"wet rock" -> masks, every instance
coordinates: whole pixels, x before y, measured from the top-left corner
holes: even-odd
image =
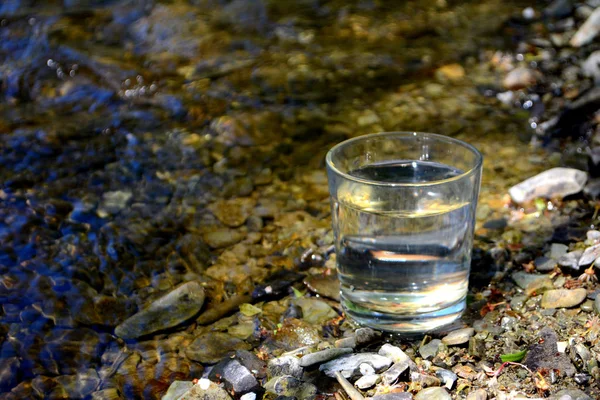
[[[570,41],[570,44],[575,47],[580,47],[587,44],[593,40],[597,36],[600,31],[600,8],[596,8],[592,14],[588,18],[584,24],[580,27]]]
[[[541,368],[559,370],[562,375],[573,376],[576,370],[568,357],[563,353],[558,353],[557,340],[558,337],[555,331],[548,327],[544,327],[539,333],[540,342],[530,346],[523,362],[527,367],[535,371]]]
[[[260,386],[258,382],[251,372],[236,359],[225,359],[214,366],[210,372],[208,377],[213,381],[218,381],[222,382],[227,390],[232,391],[236,394],[244,394],[259,389]]]
[[[592,400],[594,399],[581,390],[576,388],[571,389],[563,389],[557,392],[548,398],[550,400]]]
[[[360,389],[367,389],[374,386],[376,384],[381,380],[381,376],[377,374],[372,374],[370,375],[365,375],[360,378],[355,382],[355,386],[359,388]]]
[[[335,377],[335,372],[340,372],[344,378],[348,379],[355,376],[358,376],[360,372],[360,365],[363,363],[369,364],[378,372],[388,367],[392,364],[392,360],[375,353],[361,353],[357,354],[353,354],[345,355],[321,365],[319,369],[331,378]]]
[[[184,394],[190,390],[194,385],[194,383],[190,381],[174,381],[169,387],[166,393],[162,398],[162,400],[177,400]]]
[[[487,400],[488,397],[486,391],[483,389],[478,389],[474,391],[471,391],[467,396],[467,400]]]
[[[586,297],[586,290],[582,288],[572,289],[573,290],[563,289],[559,289],[546,291],[542,296],[541,305],[544,308],[562,308],[573,307],[583,302]]]
[[[299,298],[294,300],[294,303],[302,308],[303,320],[311,324],[322,325],[333,318],[337,318],[338,315],[333,308],[323,301],[315,298]]]
[[[580,250],[576,250],[565,254],[560,257],[557,261],[560,266],[568,267],[577,270],[579,269],[579,261],[583,253],[584,252]]]
[[[412,365],[416,366],[413,361],[409,359],[405,359],[394,363],[389,369],[382,373],[382,379],[385,384],[392,384],[396,382],[402,374],[411,368]]]
[[[579,374],[575,374],[574,379],[577,384],[582,385],[587,385],[591,379],[591,376],[586,374],[581,373]]]
[[[207,379],[202,378],[177,400],[231,400],[231,396],[227,392],[227,391],[216,384]]]
[[[553,287],[552,282],[547,275],[532,274],[522,271],[517,271],[511,275],[512,278],[519,287],[526,290],[529,293],[536,291],[541,293],[543,290],[552,289]]]
[[[591,53],[582,65],[582,69],[584,74],[589,77],[594,79],[596,85],[600,85],[600,50],[598,50],[592,53]]]
[[[578,261],[578,266],[582,266],[591,264],[592,263],[597,260],[600,256],[600,244],[596,244],[585,249],[583,253]]]
[[[267,373],[267,366],[266,362],[257,357],[253,352],[245,350],[237,350],[235,353],[235,358],[244,366],[255,376],[260,379],[266,377]]]
[[[104,193],[102,198],[102,202],[98,208],[97,212],[99,217],[104,218],[108,216],[108,215],[117,214],[126,207],[128,202],[134,194],[128,191],[115,191],[113,192],[108,192]]]
[[[537,83],[538,79],[537,73],[535,71],[528,68],[518,67],[509,72],[503,81],[503,86],[510,90],[516,90],[526,88],[534,85]]]
[[[201,310],[205,296],[204,289],[198,282],[192,281],[179,286],[167,294],[154,301],[146,308],[126,320],[115,328],[115,334],[124,339],[131,339],[146,335],[169,328],[174,327],[194,317]]]
[[[529,201],[539,197],[552,198],[561,198],[571,194],[577,193],[582,190],[587,180],[587,173],[576,169],[568,168],[552,168],[526,180],[510,188],[509,193],[513,201],[517,203],[521,203]]]
[[[226,356],[232,353],[236,350],[248,350],[252,347],[242,340],[234,337],[226,333],[220,332],[210,332],[202,335],[192,342],[185,351],[186,356],[192,360],[204,363],[212,364],[216,363]]]
[[[451,390],[458,378],[458,377],[454,372],[444,369],[438,369],[440,370],[436,370],[436,376],[441,380],[445,387],[449,390]]]
[[[411,382],[416,383],[420,385],[420,387],[429,387],[436,386],[434,387],[440,386],[440,379],[434,376],[429,375],[425,373],[415,372],[410,372],[410,378]]]
[[[414,400],[451,400],[452,398],[446,389],[439,387],[431,387],[422,390],[415,395]]]
[[[1,358],[0,361],[0,391],[4,392],[8,391],[17,385],[19,377],[18,373],[20,366],[20,362],[17,357]]]
[[[450,332],[446,337],[442,338],[442,342],[447,345],[457,345],[464,344],[468,342],[470,337],[474,336],[475,330],[472,328],[464,328],[460,329]]]
[[[94,369],[89,369],[75,375],[63,375],[55,378],[56,386],[49,396],[52,397],[52,393],[58,392],[67,394],[68,398],[84,398],[94,392],[100,383],[100,378]]]
[[[544,9],[544,15],[549,17],[558,19],[565,18],[571,15],[573,11],[574,7],[572,0],[555,0]]]
[[[432,358],[438,353],[439,349],[439,347],[442,343],[442,341],[438,339],[433,339],[428,343],[420,346],[419,349],[419,354],[420,352],[422,358],[426,360]]]
[[[296,357],[292,356],[284,356],[276,358],[270,360],[267,365],[268,377],[274,377],[278,376],[289,375],[298,378],[302,378],[303,373],[303,369],[300,363],[300,359]]]
[[[331,348],[305,355],[300,359],[299,363],[301,367],[307,367],[329,361],[340,356],[354,352],[352,348]]]
[[[413,399],[413,395],[411,393],[407,392],[401,392],[397,393],[390,393],[379,395],[372,397],[373,400],[411,400]]]
[[[388,343],[383,344],[377,353],[381,355],[390,358],[395,363],[403,362],[410,360],[410,357],[403,351],[398,347],[392,345]]]
[[[306,278],[304,282],[311,292],[313,292],[317,294],[334,300],[339,301],[340,297],[340,285],[338,277],[336,271],[331,273],[325,274],[312,275]]]
[[[107,388],[109,389],[104,389],[96,391],[91,395],[91,400],[122,400],[123,398],[119,393],[118,389],[114,388]],[[168,400],[178,399],[178,397],[173,397],[165,399]]]
[[[291,318],[285,320],[273,338],[274,344],[278,347],[290,351],[305,346],[315,345],[321,341],[321,335],[314,325],[301,320]]]
[[[208,208],[221,222],[230,227],[238,227],[244,224],[249,216],[252,214],[256,201],[251,198],[235,198],[237,199],[225,200],[220,200],[210,205]]]
[[[553,259],[557,260],[567,253],[568,251],[568,246],[565,245],[560,243],[552,243],[550,248],[550,252],[549,257]]]
[[[360,328],[356,330],[354,334],[357,347],[358,346],[368,344],[380,338],[382,334],[378,331],[376,331],[370,328],[364,327],[366,328]]]
[[[541,272],[546,272],[554,270],[554,269],[557,265],[557,263],[555,259],[544,257],[539,257],[534,260],[535,267],[536,265],[536,270],[537,270]]]
[[[317,389],[313,384],[304,382],[292,376],[282,376],[273,378],[266,383],[264,387],[269,392],[281,396],[295,397],[299,400],[304,400],[313,398],[317,394]]]
[[[245,234],[237,230],[227,229],[223,229],[210,232],[204,234],[203,237],[205,241],[211,248],[215,249],[224,248],[235,244],[239,242],[245,238]]]

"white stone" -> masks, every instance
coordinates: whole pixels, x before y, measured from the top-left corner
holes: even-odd
[[[561,198],[578,192],[582,190],[587,180],[587,173],[583,171],[571,168],[559,168],[550,169],[528,179],[516,185],[509,189],[509,193],[513,201],[520,203],[532,200],[539,197],[554,198]]]
[[[582,69],[585,75],[589,77],[594,78],[596,85],[600,84],[600,49],[590,54],[590,56],[584,61],[582,65]]]
[[[573,37],[569,43],[574,47],[580,47],[592,41],[596,36],[600,30],[600,7],[594,11],[586,21],[579,29]]]

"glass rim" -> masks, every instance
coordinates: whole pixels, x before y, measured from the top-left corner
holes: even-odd
[[[423,187],[439,185],[460,180],[468,177],[478,171],[481,167],[483,163],[483,156],[479,150],[472,145],[464,141],[447,136],[439,134],[425,132],[407,131],[393,131],[389,132],[380,132],[363,135],[348,139],[337,144],[328,151],[326,157],[326,163],[330,170],[348,180],[364,184],[375,186],[398,187]],[[430,137],[439,141],[459,146],[465,148],[473,153],[475,157],[474,166],[460,174],[449,178],[434,181],[413,183],[385,182],[357,177],[342,171],[336,166],[332,159],[335,152],[348,145],[357,142],[376,137],[381,137],[384,136],[396,136],[409,138],[414,137]]]

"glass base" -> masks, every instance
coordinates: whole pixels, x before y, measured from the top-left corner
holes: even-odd
[[[413,334],[421,334],[436,330],[450,324],[460,318],[466,307],[466,298],[443,309],[428,313],[404,315],[384,313],[363,308],[354,304],[342,296],[341,303],[347,316],[359,324],[379,330],[396,333]]]

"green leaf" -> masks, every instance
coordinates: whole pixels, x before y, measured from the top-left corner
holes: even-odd
[[[505,354],[500,356],[502,362],[518,362],[522,360],[527,352],[527,350],[523,350],[515,353]]]
[[[304,296],[306,292],[301,291],[292,286],[292,288],[294,295],[296,298],[300,298]]]
[[[240,311],[243,315],[248,316],[253,316],[258,314],[262,312],[263,311],[259,308],[253,305],[248,303],[245,303],[240,305]]]

